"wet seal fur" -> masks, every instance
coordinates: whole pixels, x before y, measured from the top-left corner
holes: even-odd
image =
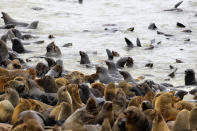
[[[46,48],[47,51],[46,56],[49,57],[60,57],[62,55],[61,52],[60,48],[57,46],[56,46],[54,42],[50,43]]]

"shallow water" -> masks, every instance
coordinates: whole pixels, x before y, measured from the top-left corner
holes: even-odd
[[[39,36],[39,39],[33,39],[28,41],[30,42],[38,40],[45,40],[44,44],[39,45],[31,44],[24,47],[35,52],[21,55],[24,59],[33,56],[37,56],[45,54],[47,44],[53,41],[60,47],[63,54],[61,58],[64,62],[65,69],[73,71],[74,70],[78,70],[87,74],[94,73],[96,69],[87,69],[84,67],[79,65],[80,56],[79,55],[79,50],[88,52],[91,62],[97,64],[105,64],[101,61],[107,59],[106,49],[114,50],[119,52],[121,56],[131,56],[134,60],[135,64],[133,68],[127,68],[123,69],[130,72],[134,78],[148,74],[154,75],[152,76],[146,76],[146,79],[153,79],[156,83],[164,82],[164,79],[168,78],[168,74],[173,71],[169,69],[169,65],[172,65],[178,68],[176,77],[167,82],[177,85],[184,85],[184,69],[191,68],[197,70],[197,18],[194,16],[197,12],[197,0],[185,0],[180,7],[184,12],[166,12],[162,10],[172,8],[180,0],[118,0],[84,0],[83,6],[77,3],[79,2],[72,0],[0,0],[0,10],[6,12],[14,18],[21,21],[30,22],[37,20],[41,21],[40,22],[37,30],[26,30],[20,27],[20,30],[32,32],[35,36]],[[136,38],[139,37],[143,47],[139,48],[137,47],[130,50],[127,50],[124,37],[128,37],[136,45]],[[157,24],[158,30],[168,34],[173,34],[174,36],[168,38],[162,35],[157,35],[156,31],[148,30],[148,25],[153,22]],[[191,29],[193,33],[186,33],[180,32],[185,29],[176,28],[176,22],[180,22],[186,25],[186,29]],[[149,46],[152,39],[156,39],[156,42],[162,41],[161,45],[156,45],[153,50],[143,50]],[[155,66],[151,69],[144,67],[147,62],[153,62]],[[64,44],[69,42],[73,43],[73,46],[68,48],[62,47]],[[42,60],[33,59],[30,65],[34,65]],[[48,37],[49,33],[55,35],[55,39],[49,40]],[[40,7],[44,9],[40,11],[32,10],[32,7]],[[136,27],[134,32],[125,31],[130,27]],[[175,59],[180,59],[185,63],[176,63]],[[0,29],[0,36],[7,31],[1,30]],[[115,24],[115,26],[103,26],[106,24]],[[0,20],[0,25],[4,25],[3,20]],[[192,40],[189,42],[184,42],[188,38]],[[11,47],[10,40],[7,45]],[[103,29],[108,28],[108,31]],[[97,54],[94,53],[96,50]]]

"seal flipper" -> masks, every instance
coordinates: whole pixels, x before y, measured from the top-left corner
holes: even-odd
[[[132,42],[127,38],[125,36],[125,41],[127,45],[127,47],[133,47],[134,46]]]
[[[108,49],[106,49],[107,54],[108,56],[108,60],[113,60],[114,56],[113,58],[113,53]]]

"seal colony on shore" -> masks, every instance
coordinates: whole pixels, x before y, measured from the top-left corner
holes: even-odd
[[[4,21],[5,25],[0,28],[8,31],[1,37],[0,46],[0,122],[12,125],[8,127],[0,125],[0,129],[16,131],[25,131],[29,130],[36,131],[52,130],[87,131],[174,131],[190,131],[197,130],[197,104],[195,100],[197,99],[197,83],[194,69],[189,69],[185,70],[185,83],[185,87],[191,86],[195,88],[189,92],[181,90],[169,83],[157,83],[151,80],[147,80],[142,77],[137,78],[123,69],[126,67],[131,70],[135,64],[133,57],[127,56],[120,57],[117,61],[113,58],[121,56],[117,52],[106,49],[107,56],[103,63],[98,65],[88,57],[89,52],[79,51],[80,58],[79,65],[88,68],[94,68],[95,72],[91,74],[85,74],[80,71],[66,71],[64,65],[61,59],[62,53],[60,48],[53,42],[49,43],[46,48],[46,53],[42,56],[29,58],[24,61],[18,54],[32,53],[24,47],[29,44],[35,44],[36,42],[26,44],[25,39],[33,39],[36,37],[29,35],[25,35],[15,27],[19,26],[26,29],[36,29],[39,22],[35,21],[29,24],[28,23],[19,21],[13,18],[6,13],[2,11],[2,17]],[[128,49],[143,47],[139,38],[136,39],[136,47],[129,38],[124,38]],[[28,65],[28,61],[34,58],[42,59],[33,66]],[[184,96],[188,94],[194,95],[194,99],[190,101],[185,101]],[[151,23],[148,27],[149,30],[157,30],[158,28],[155,23]],[[178,7],[184,2],[182,1],[173,6],[175,8],[166,11],[180,10]],[[170,66],[174,70],[168,77],[174,77],[178,69]],[[12,48],[8,48],[7,41],[12,41]],[[184,24],[177,23],[178,28],[184,28]],[[153,63],[149,63],[144,66],[153,68]],[[151,50],[155,47],[151,45],[144,50]],[[156,33],[160,35],[170,36],[170,34],[165,34],[161,32]],[[53,39],[52,34],[48,38]],[[77,1],[82,4],[83,0]],[[151,43],[156,43],[153,39]],[[45,60],[45,64],[42,60]]]

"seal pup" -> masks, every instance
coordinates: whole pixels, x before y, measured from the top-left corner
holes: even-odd
[[[8,50],[7,46],[4,41],[0,40],[0,64],[8,59]]]
[[[197,82],[195,78],[195,73],[193,69],[189,69],[185,70],[185,85],[197,85]]]
[[[79,51],[79,53],[81,57],[80,64],[90,64],[90,61],[88,56],[85,52],[81,51]]]
[[[61,51],[58,46],[56,46],[54,42],[50,43],[46,48],[47,51],[46,54],[47,57],[60,57],[62,55],[61,52]]]
[[[13,38],[11,39],[12,45],[12,50],[17,52],[18,53],[27,53],[31,52],[31,51],[26,50],[21,42],[18,38]]]

